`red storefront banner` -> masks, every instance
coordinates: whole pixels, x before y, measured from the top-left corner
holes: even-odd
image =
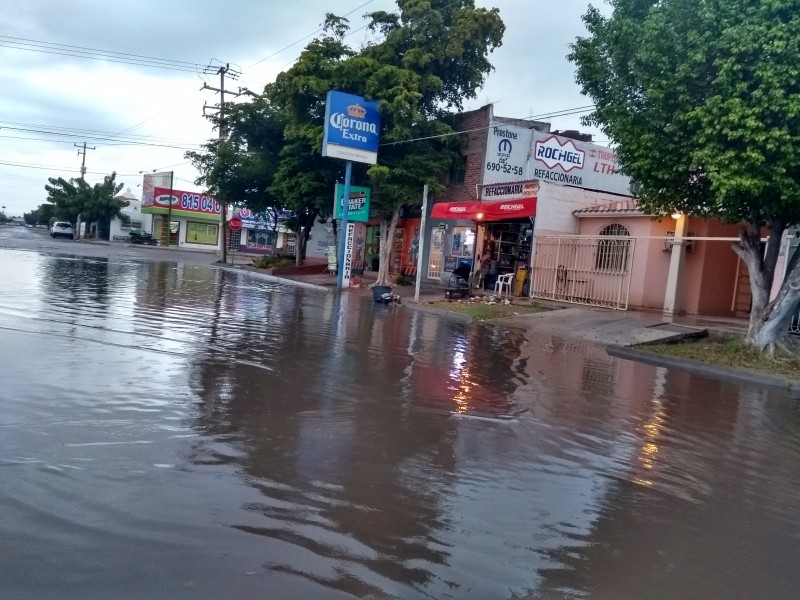
[[[465,219],[477,221],[496,221],[532,217],[536,215],[537,197],[514,200],[491,202],[478,202],[474,201],[466,202],[436,203],[433,207],[431,217],[442,219]]]
[[[220,212],[220,205],[213,196],[191,192],[187,192],[179,190],[172,190],[172,197],[171,201],[173,210],[198,213],[209,215],[218,215]],[[154,194],[153,206],[164,208],[168,208],[170,204],[170,189],[155,187]]]
[[[476,220],[478,211],[475,209],[482,204],[474,201],[462,202],[438,203],[434,204],[431,215],[432,218],[449,219],[467,219]]]

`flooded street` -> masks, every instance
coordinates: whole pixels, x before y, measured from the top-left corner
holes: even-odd
[[[270,284],[198,264],[144,261],[132,256],[71,256],[68,244],[60,255],[0,248],[0,599],[430,598],[655,600],[797,598],[800,591],[800,400],[782,392],[760,390],[612,358],[600,347],[515,330],[455,323],[406,308],[377,306],[365,298]]]

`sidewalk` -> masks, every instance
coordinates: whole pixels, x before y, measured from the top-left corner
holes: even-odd
[[[706,317],[682,316],[667,317],[659,313],[635,311],[619,311],[585,306],[567,305],[544,301],[534,302],[554,309],[545,312],[493,319],[492,324],[545,333],[559,333],[563,335],[609,346],[635,346],[641,344],[669,342],[691,337],[702,337],[709,333],[727,337],[744,335],[747,329],[747,320]],[[438,306],[428,306],[427,303],[444,301],[444,286],[426,283],[421,284],[419,303],[414,303],[415,287],[413,283],[408,286],[392,285],[392,291],[400,296],[406,307],[444,316],[458,316],[458,320],[469,321],[469,317]],[[315,274],[311,275],[285,275],[278,278],[321,287],[332,291],[336,290],[336,276],[332,274]],[[378,273],[364,270],[360,288],[350,288],[347,293],[363,295],[371,295],[370,285],[375,282]],[[528,304],[532,301],[524,298],[513,298],[513,303]],[[490,291],[486,289],[486,296],[492,295]]]

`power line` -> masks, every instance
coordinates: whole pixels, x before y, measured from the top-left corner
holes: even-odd
[[[200,64],[148,56],[62,44],[16,37],[0,35],[0,46],[18,50],[28,51],[67,56],[125,64],[170,70],[196,73],[201,66]]]
[[[420,141],[443,138],[468,133],[486,131],[495,126],[494,124],[488,126],[465,130],[455,131],[444,134],[440,134],[407,139],[379,144],[379,146],[391,146]],[[550,118],[554,118],[589,112],[594,109],[594,106],[587,106],[583,107],[577,107],[573,109],[566,109],[552,113],[531,116],[517,120],[532,120]]]
[[[8,121],[0,121],[0,129],[12,129],[13,127],[26,128],[45,129],[53,132],[78,134],[82,137],[90,137],[96,134],[112,138],[119,141],[144,141],[142,140],[170,143],[179,143],[183,142],[192,145],[197,143],[193,140],[177,138],[168,138],[151,135],[144,135],[132,134],[124,135],[101,130],[66,127],[54,125],[48,125],[37,123],[18,122]]]
[[[24,127],[10,127],[3,125],[2,128],[12,131],[18,131],[30,133],[37,133],[45,135],[58,136],[70,138],[86,138],[95,141],[115,142],[113,145],[121,145],[142,146],[168,148],[182,150],[196,150],[202,147],[204,142],[190,145],[192,146],[168,144],[161,143],[120,139],[100,135],[96,135],[43,130]]]

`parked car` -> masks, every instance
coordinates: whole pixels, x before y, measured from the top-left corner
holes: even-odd
[[[67,237],[74,240],[74,233],[72,225],[68,222],[55,222],[50,230],[50,234],[52,238],[61,237]]]

